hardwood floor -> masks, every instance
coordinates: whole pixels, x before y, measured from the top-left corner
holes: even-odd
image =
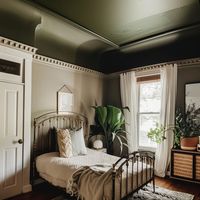
[[[189,193],[195,195],[195,196],[194,200],[200,200],[200,184],[193,183],[177,180],[166,178],[160,178],[156,177],[156,185],[167,189],[177,191]]]
[[[156,185],[167,189],[172,190],[183,192],[186,192],[195,195],[195,196],[194,200],[200,200],[200,184],[197,184],[186,182],[175,180],[174,180],[167,178],[160,178],[156,177]],[[40,185],[35,187],[32,192],[17,196],[13,198],[8,199],[11,200],[49,200],[57,196],[63,192],[45,183],[46,184],[40,184]],[[71,200],[74,198],[70,198],[69,196],[69,200]]]

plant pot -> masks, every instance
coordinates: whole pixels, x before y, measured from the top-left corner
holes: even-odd
[[[181,149],[186,150],[196,150],[197,148],[197,144],[199,144],[199,136],[196,136],[192,137],[181,137],[180,141]]]

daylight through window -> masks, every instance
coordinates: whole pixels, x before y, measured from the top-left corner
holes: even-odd
[[[147,133],[150,128],[154,128],[157,122],[158,124],[160,120],[161,96],[161,87],[160,80],[154,80],[152,81],[142,82],[138,82],[138,95],[139,93],[138,100],[138,116],[137,120],[138,122],[138,139],[139,149],[153,148],[157,148],[157,144],[153,142],[147,137]]]

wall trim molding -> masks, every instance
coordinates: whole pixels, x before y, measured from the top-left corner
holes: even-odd
[[[33,55],[33,61],[34,61],[50,65],[54,67],[61,68],[59,69],[64,69],[76,72],[82,72],[96,75],[101,76],[105,76],[105,74],[101,72],[96,71],[91,69],[86,68],[78,65],[72,64],[62,61],[48,57],[37,54]]]
[[[83,72],[100,76],[104,76],[104,73],[100,72],[90,69],[80,66],[55,59],[48,57],[42,55],[36,54],[37,48],[21,43],[4,37],[0,36],[0,45],[8,47],[32,54],[33,56],[34,61],[35,61],[47,64],[55,67],[55,66],[59,68],[71,70],[78,72]]]
[[[20,50],[26,52],[30,53],[31,54],[35,54],[37,50],[37,48],[27,45],[24,44],[10,39],[0,36],[0,45],[6,46],[9,47]]]
[[[179,60],[166,62],[150,65],[143,66],[131,68],[131,69],[126,70],[113,73],[107,75],[106,78],[111,79],[117,77],[122,73],[125,73],[131,71],[140,72],[148,70],[153,70],[164,67],[164,66],[172,64],[177,64],[178,69],[179,68],[186,67],[189,65],[197,65],[199,64],[200,66],[200,57],[195,58],[185,59]]]
[[[18,42],[4,37],[0,36],[0,45],[6,46],[12,48],[25,52],[29,53],[33,55],[33,60],[38,62],[47,64],[57,68],[66,69],[71,71],[88,73],[91,74],[96,75],[107,78],[108,79],[113,78],[119,75],[119,74],[131,71],[136,71],[136,72],[148,70],[152,70],[157,68],[161,68],[166,65],[173,64],[177,64],[178,67],[184,67],[188,65],[195,65],[200,64],[200,57],[187,59],[178,60],[166,62],[150,65],[135,67],[134,67],[130,69],[117,72],[113,73],[107,74],[83,67],[78,65],[72,64],[45,56],[37,54],[36,55],[37,48]]]
[[[178,67],[183,67],[189,65],[195,65],[200,64],[200,57],[196,57],[198,58],[185,59],[176,61],[173,62],[176,63],[177,63]]]

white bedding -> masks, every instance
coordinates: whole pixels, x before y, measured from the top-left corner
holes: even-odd
[[[76,170],[84,166],[89,166],[93,168],[97,167],[100,171],[108,171],[112,166],[119,158],[115,156],[109,155],[105,153],[89,149],[87,149],[87,155],[81,155],[68,158],[63,158],[59,157],[59,152],[54,152],[48,153],[38,156],[36,160],[36,166],[40,176],[55,186],[60,186],[58,187],[66,188],[70,179]],[[141,185],[145,183],[150,179],[150,172],[153,173],[148,164],[147,167],[147,172],[146,170],[142,177],[142,167],[140,162],[138,168],[138,176],[134,173],[134,184],[132,189],[131,186],[131,169],[129,169],[129,186],[128,190],[129,192]],[[123,187],[122,193],[124,197],[126,192],[124,185],[126,185],[125,178],[125,173],[123,176]],[[134,165],[134,172],[137,171],[137,167],[138,166]],[[144,169],[147,164],[144,164]],[[119,183],[115,183],[118,185],[119,188]],[[119,193],[119,190],[116,192]],[[119,194],[116,195],[119,197]]]
[[[37,157],[36,162],[36,167],[41,177],[56,186],[61,186],[59,187],[65,188],[67,183],[69,179],[75,171],[79,168],[83,166],[94,166],[92,167],[98,166],[99,169],[102,165],[101,169],[105,171],[111,168],[114,163],[120,158],[118,157],[107,154],[87,148],[87,155],[83,155],[75,156],[68,158],[63,158],[59,157],[59,153],[58,152],[54,152],[43,154]]]

